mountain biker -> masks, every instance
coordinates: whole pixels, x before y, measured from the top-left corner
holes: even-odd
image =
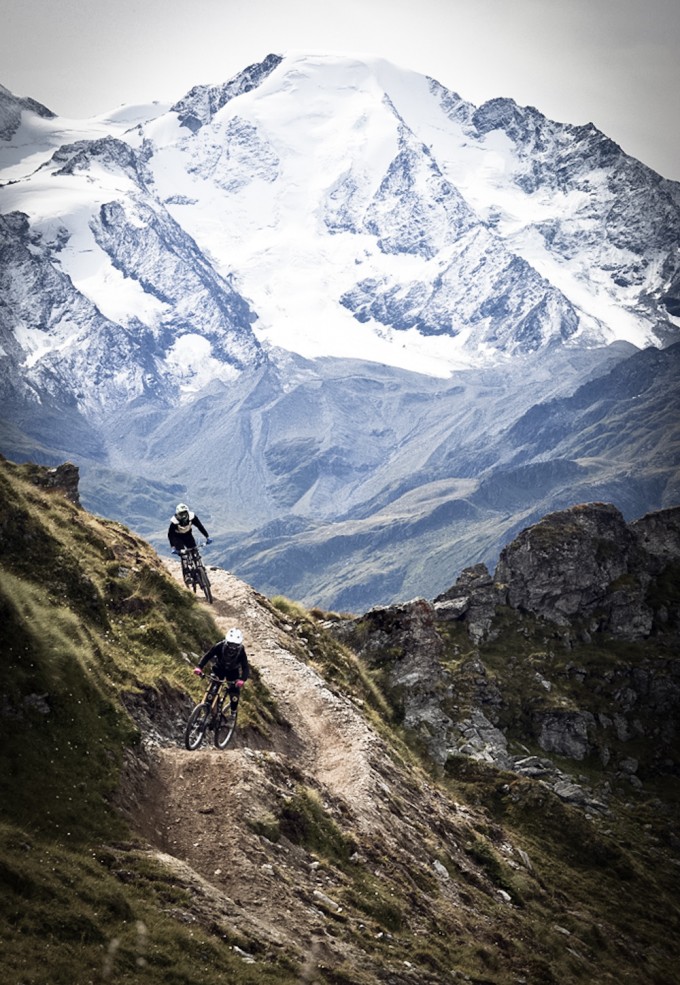
[[[241,631],[234,627],[227,632],[225,638],[219,641],[209,650],[204,655],[194,669],[195,674],[203,677],[203,669],[211,660],[215,661],[212,670],[213,674],[222,680],[227,680],[227,690],[230,700],[230,710],[233,714],[238,706],[241,689],[250,676],[250,669]]]
[[[211,543],[211,538],[196,514],[190,511],[188,506],[183,503],[178,503],[168,529],[168,538],[174,553],[180,552],[182,548],[195,548],[196,544],[191,527],[195,526],[206,538],[206,543]]]

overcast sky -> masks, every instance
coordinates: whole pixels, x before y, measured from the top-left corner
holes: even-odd
[[[196,84],[223,82],[269,53],[303,49],[378,55],[432,77],[476,105],[496,96],[510,96],[522,105],[533,105],[552,120],[577,124],[592,122],[634,156],[667,177],[680,181],[680,132],[678,106],[680,90],[680,0],[341,0],[66,0],[0,0],[0,82],[18,96],[31,96],[62,116],[79,118],[101,114],[124,103],[175,100]]]

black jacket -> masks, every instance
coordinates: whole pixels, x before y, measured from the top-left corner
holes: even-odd
[[[196,544],[191,527],[195,526],[203,535],[207,539],[209,535],[205,528],[197,516],[190,512],[190,522],[188,526],[181,527],[175,515],[172,518],[168,530],[168,537],[171,547],[175,548],[179,551],[182,547],[193,548]]]
[[[242,644],[230,643],[220,639],[200,660],[198,665],[202,670],[211,660],[215,661],[212,672],[221,679],[231,681],[239,680],[247,681],[250,671],[246,651]]]

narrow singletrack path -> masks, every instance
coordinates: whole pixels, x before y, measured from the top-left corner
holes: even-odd
[[[219,627],[225,632],[234,625],[242,630],[249,659],[278,703],[292,727],[300,757],[300,766],[312,775],[331,797],[345,801],[360,826],[370,828],[375,821],[375,785],[380,779],[371,766],[379,740],[349,699],[331,691],[317,672],[286,649],[286,639],[269,610],[257,600],[257,595],[252,588],[227,571],[213,568],[209,570],[215,603],[209,608]]]
[[[234,625],[242,630],[249,659],[277,704],[282,721],[264,741],[238,732],[226,750],[215,749],[208,734],[198,751],[185,750],[181,725],[173,742],[149,738],[128,781],[127,814],[155,857],[189,895],[192,905],[177,915],[188,922],[198,920],[233,942],[235,933],[273,949],[295,954],[302,968],[313,954],[315,961],[340,964],[346,959],[359,968],[367,959],[360,936],[371,932],[363,915],[352,919],[355,933],[339,939],[334,919],[345,920],[343,903],[351,875],[307,847],[304,839],[281,837],[280,822],[303,789],[314,792],[328,818],[358,845],[350,860],[368,880],[380,877],[380,869],[404,876],[420,865],[426,879],[432,879],[432,832],[468,826],[467,809],[447,801],[424,776],[394,759],[382,738],[347,697],[332,690],[311,664],[298,656],[306,644],[260,594],[226,570],[209,568],[214,600],[212,607],[201,599],[223,634]],[[455,880],[441,883],[439,905],[463,906]],[[167,569],[180,580],[180,563],[167,560]],[[455,838],[447,838],[447,851],[456,851]],[[187,688],[194,677],[187,666]]]

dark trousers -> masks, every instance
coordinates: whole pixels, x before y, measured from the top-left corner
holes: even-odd
[[[235,682],[227,682],[226,688],[230,703],[230,711],[234,713],[237,709],[240,697],[240,689],[236,687]]]

